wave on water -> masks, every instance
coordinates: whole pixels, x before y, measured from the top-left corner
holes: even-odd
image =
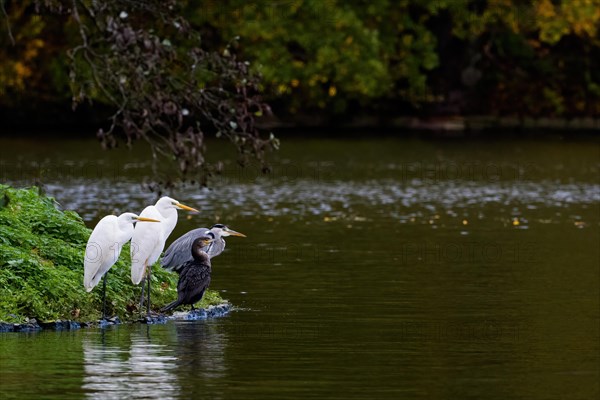
[[[204,212],[235,213],[243,215],[261,215],[269,217],[286,216],[298,217],[342,213],[355,208],[373,208],[388,213],[418,208],[435,211],[482,207],[495,204],[504,207],[534,208],[551,207],[565,208],[570,206],[600,203],[600,185],[588,183],[559,183],[548,181],[535,182],[499,183],[462,182],[458,181],[430,183],[426,181],[414,180],[407,182],[401,182],[391,179],[380,180],[315,182],[310,180],[301,180],[279,184],[275,182],[222,184],[211,189],[191,187],[181,189],[171,195],[184,203],[199,207]],[[99,214],[110,212],[138,211],[155,200],[155,195],[147,192],[138,183],[101,180],[74,179],[67,182],[52,182],[45,185],[46,194],[56,198],[63,208],[77,210],[85,220],[92,220]]]

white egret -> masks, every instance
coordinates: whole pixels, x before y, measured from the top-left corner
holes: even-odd
[[[158,220],[139,216],[133,213],[124,213],[119,216],[109,215],[102,218],[95,227],[88,240],[84,260],[84,286],[89,293],[99,282],[104,276],[103,285],[103,318],[106,318],[106,284],[107,274],[109,270],[117,261],[121,252],[123,245],[131,239],[134,231],[134,223],[138,221],[155,222],[161,222]]]
[[[133,283],[137,285],[146,277],[148,285],[148,297],[147,312],[150,313],[150,289],[151,267],[158,259],[165,245],[166,240],[177,224],[177,209],[181,209],[195,212],[199,211],[195,209],[180,203],[176,200],[165,196],[158,200],[154,206],[149,206],[144,209],[140,215],[142,217],[160,220],[162,224],[154,225],[146,224],[138,225],[134,230],[131,242],[131,278]],[[142,287],[142,295],[141,304],[143,304],[143,293],[144,287]]]

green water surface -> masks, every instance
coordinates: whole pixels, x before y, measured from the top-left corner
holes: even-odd
[[[139,325],[28,334],[0,333],[0,398],[196,398],[285,399],[289,398],[466,399],[598,399],[600,378],[600,180],[600,143],[596,140],[503,140],[486,141],[391,139],[311,140],[284,139],[281,152],[273,157],[273,174],[262,176],[257,165],[241,170],[230,160],[208,190],[190,186],[169,193],[179,201],[202,210],[199,216],[182,215],[169,241],[193,228],[223,222],[249,237],[227,239],[227,251],[213,261],[212,286],[238,308],[222,319],[149,326]],[[139,211],[155,199],[141,184],[150,172],[143,148],[103,153],[94,141],[53,140],[0,139],[0,179],[19,187],[39,183],[66,208],[78,211],[90,226],[108,212]],[[209,143],[211,160],[229,157],[228,149]]]

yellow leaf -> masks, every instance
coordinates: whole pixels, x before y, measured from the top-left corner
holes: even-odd
[[[16,62],[14,66],[15,71],[18,77],[21,78],[25,78],[31,75],[31,70],[21,62]]]

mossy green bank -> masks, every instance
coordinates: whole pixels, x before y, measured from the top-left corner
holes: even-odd
[[[83,266],[86,244],[91,232],[79,215],[73,211],[63,211],[54,199],[40,195],[37,189],[16,189],[0,184],[0,321],[21,323],[32,317],[42,321],[66,319],[84,322],[97,320],[101,317],[102,303],[101,284],[88,294],[83,287]],[[135,319],[139,314],[138,304],[142,286],[132,285],[130,278],[129,244],[123,248],[119,261],[110,270],[107,283],[107,314],[117,315],[123,320]],[[156,310],[177,298],[177,276],[162,269],[156,264],[153,269],[152,284],[152,306]],[[216,291],[208,291],[198,306],[203,307],[224,302]]]

